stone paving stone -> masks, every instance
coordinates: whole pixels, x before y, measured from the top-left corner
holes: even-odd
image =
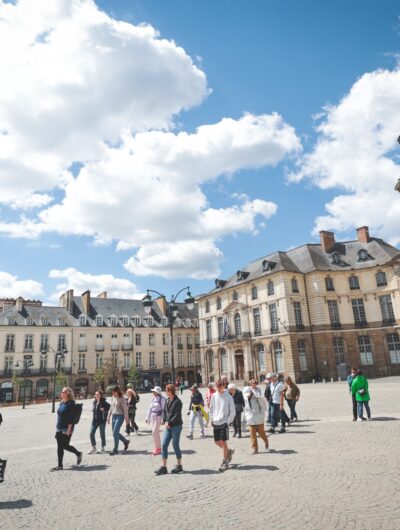
[[[154,472],[160,464],[160,457],[151,456],[152,441],[149,429],[144,420],[151,395],[142,395],[138,411],[139,435],[132,435],[128,453],[115,456],[86,454],[90,447],[89,435],[91,400],[85,401],[82,417],[71,442],[84,452],[83,466],[74,466],[76,456],[66,453],[63,472],[50,473],[49,469],[56,465],[55,416],[51,414],[51,404],[31,406],[24,410],[20,407],[2,408],[4,422],[0,428],[0,458],[8,459],[6,479],[0,486],[0,529],[77,529],[126,528],[153,529],[160,526],[166,529],[248,527],[297,529],[400,529],[399,476],[400,406],[400,378],[370,380],[372,422],[353,422],[351,402],[346,383],[334,383],[301,385],[301,399],[298,405],[299,421],[288,428],[287,433],[270,435],[270,451],[251,456],[250,440],[247,433],[242,439],[232,438],[230,442],[235,451],[232,468],[223,474],[218,472],[222,454],[213,443],[211,426],[207,430],[207,439],[199,439],[200,431],[196,423],[194,440],[186,440],[188,418],[185,414],[182,441],[184,474],[155,477]],[[183,397],[185,412],[191,395],[185,390]],[[168,467],[173,468],[175,460],[171,453]],[[108,426],[108,447],[112,448],[110,430]]]

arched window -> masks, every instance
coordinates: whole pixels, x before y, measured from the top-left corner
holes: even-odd
[[[220,352],[221,370],[222,373],[227,373],[228,369],[227,362],[227,355],[225,349],[221,349]]]
[[[278,372],[282,372],[284,369],[283,364],[283,360],[282,347],[280,342],[276,341],[273,345],[274,355],[275,366],[275,370]]]
[[[42,379],[37,381],[36,390],[36,397],[47,397],[48,395],[48,386],[49,384],[48,380],[44,379]]]
[[[266,367],[265,368],[265,364],[264,345],[260,343],[260,345],[259,343],[256,348],[258,363],[260,372],[261,371],[265,371]]]
[[[241,318],[239,313],[236,313],[234,318],[235,334],[238,337],[240,337],[242,333],[241,326]]]

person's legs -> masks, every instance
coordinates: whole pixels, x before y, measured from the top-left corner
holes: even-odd
[[[58,465],[59,467],[63,467],[63,458],[64,452],[62,440],[62,434],[61,432],[57,432],[56,435],[57,447]]]
[[[273,402],[272,406],[271,423],[271,430],[275,431],[279,421],[279,404],[274,404]]]
[[[178,426],[171,427],[172,442],[174,450],[177,460],[177,464],[181,466],[182,452],[181,454],[180,443],[180,438],[182,430],[182,425],[178,425]]]
[[[106,446],[106,438],[105,433],[106,423],[102,423],[100,425],[99,423],[99,428],[101,440],[102,449],[103,448]]]
[[[163,434],[162,445],[162,460],[163,466],[166,466],[166,464],[168,457],[168,447],[171,441],[172,437],[172,429],[170,428],[166,428]]]
[[[153,421],[152,431],[152,435],[153,439],[154,447],[157,451],[161,451],[161,441],[160,432],[161,416],[157,416],[154,422]]]
[[[95,435],[98,425],[96,424],[92,424],[90,432],[90,439],[92,447],[95,448],[96,446],[96,442]]]
[[[353,420],[356,420],[357,418],[357,403],[355,394],[352,394],[352,404],[353,416]]]
[[[268,412],[267,423],[271,424],[272,420],[273,408],[272,400],[270,398],[270,401],[268,403]]]
[[[200,426],[202,435],[204,435],[204,426],[203,417],[201,412],[200,410],[196,413],[197,415]]]
[[[62,439],[63,449],[74,454],[78,457],[79,457],[81,453],[73,446],[70,445],[71,437],[72,436],[67,436],[66,434],[62,433]]]
[[[223,457],[224,461],[227,461],[228,457],[228,450],[229,450],[228,446],[227,441],[221,441],[221,446],[223,450]]]
[[[260,424],[258,425],[257,426],[257,431],[260,437],[264,441],[266,449],[268,449],[269,445],[268,438],[265,432],[264,424]]]
[[[249,425],[250,432],[251,444],[253,451],[256,452],[258,451],[257,433],[257,429],[256,426],[252,425]]]
[[[195,421],[196,417],[196,413],[192,410],[190,411],[189,424],[189,435],[193,435]]]
[[[236,411],[235,417],[233,421],[234,436],[236,436],[238,434],[239,430],[238,418],[238,414],[241,414],[237,412]]]
[[[295,409],[296,401],[292,399],[287,399],[287,402],[289,406],[290,412],[290,419],[291,421],[296,418],[297,418],[297,415]]]
[[[361,419],[363,418],[363,402],[361,401],[357,401],[358,418]]]
[[[371,417],[371,413],[369,405],[369,401],[364,401],[363,403],[366,410],[368,419],[372,418]]]
[[[114,415],[113,413],[112,420],[112,432],[114,440],[114,451],[118,451],[119,439],[120,439],[119,432],[123,423],[124,419],[124,415]]]
[[[136,431],[138,431],[138,426],[135,421],[136,413],[136,408],[131,414],[130,418],[131,420],[131,424],[132,428]]]

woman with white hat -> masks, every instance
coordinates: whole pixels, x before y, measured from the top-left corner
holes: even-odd
[[[153,455],[161,455],[161,447],[160,426],[162,422],[164,409],[166,401],[162,395],[162,390],[160,386],[155,386],[151,391],[153,395],[152,401],[146,419],[146,423],[150,425],[152,429],[153,443],[154,444]]]

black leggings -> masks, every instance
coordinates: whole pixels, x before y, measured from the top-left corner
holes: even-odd
[[[63,466],[63,462],[64,450],[73,453],[78,457],[80,453],[76,448],[70,445],[71,436],[67,436],[67,435],[61,432],[56,432],[55,439],[56,437],[57,443],[58,466],[61,467]]]
[[[136,410],[129,412],[129,416],[130,424],[132,429],[137,431],[138,429],[138,427],[135,421],[136,411]]]

